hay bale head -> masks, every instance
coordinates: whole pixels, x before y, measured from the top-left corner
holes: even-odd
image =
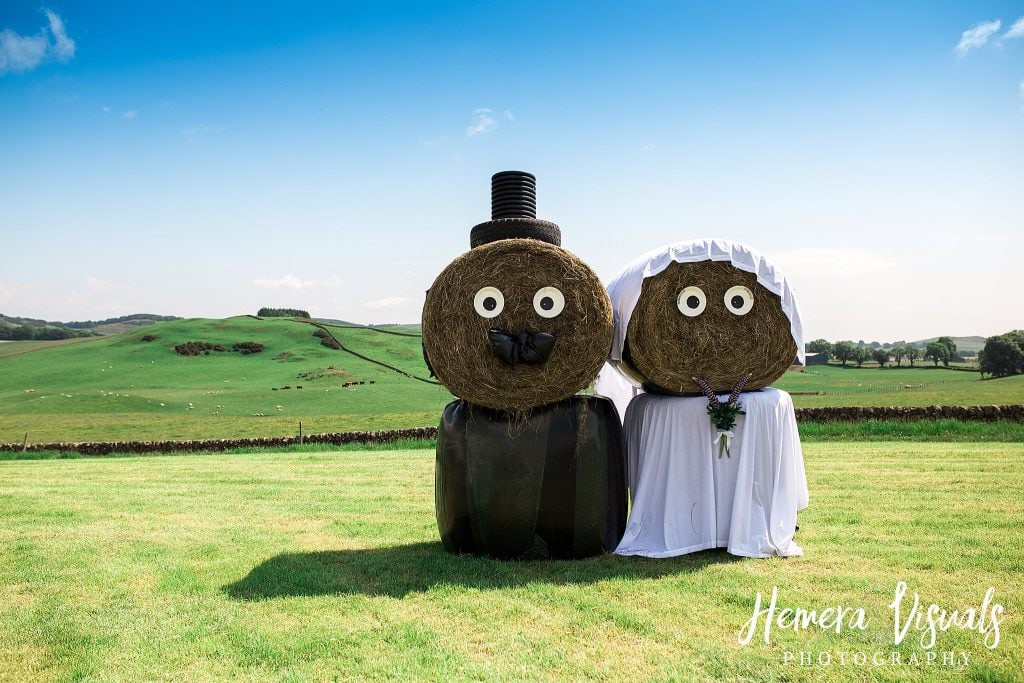
[[[436,279],[427,294],[422,317],[423,350],[434,374],[453,394],[473,404],[510,412],[521,412],[568,398],[591,383],[609,353],[613,333],[612,310],[608,295],[595,273],[577,257],[557,246],[534,239],[503,239],[473,248],[452,262]]]
[[[759,284],[754,274],[738,269],[729,262],[708,260],[688,263],[673,262],[662,272],[643,281],[641,293],[627,327],[625,361],[651,386],[673,393],[685,394],[701,392],[693,377],[702,377],[718,392],[728,392],[742,375],[753,373],[744,390],[759,389],[778,379],[794,361],[798,350],[791,334],[790,322],[782,309],[780,297]]]

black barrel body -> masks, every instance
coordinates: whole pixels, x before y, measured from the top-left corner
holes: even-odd
[[[436,452],[435,497],[437,520],[443,545],[448,552],[477,554],[503,558],[582,558],[613,550],[624,532],[627,508],[625,447],[619,418],[611,401],[591,396],[576,396],[562,402],[534,409],[527,419],[457,401],[446,406],[441,419]]]

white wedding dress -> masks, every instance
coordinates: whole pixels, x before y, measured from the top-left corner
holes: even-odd
[[[791,397],[784,391],[768,388],[740,395],[745,415],[739,416],[730,441],[730,455],[719,458],[719,446],[714,443],[718,430],[710,423],[705,397],[676,397],[642,393],[631,400],[623,421],[628,453],[628,473],[632,504],[625,533],[615,552],[621,555],[669,557],[721,546],[730,553],[745,557],[798,556],[804,552],[794,539],[797,513],[808,505],[808,491],[799,436]]]

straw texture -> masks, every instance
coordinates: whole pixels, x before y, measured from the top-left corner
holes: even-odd
[[[453,394],[473,404],[507,412],[526,413],[531,408],[564,400],[589,385],[608,356],[613,332],[611,302],[597,275],[576,256],[554,245],[531,239],[506,239],[474,248],[456,259],[436,279],[427,294],[422,317],[424,351],[436,376]],[[524,331],[550,334],[555,337],[554,348],[544,364],[504,365],[492,352],[488,331],[494,327],[514,335]],[[564,310],[554,318],[543,318],[534,308],[534,295],[543,287],[556,287],[564,296]],[[484,287],[496,287],[504,297],[504,309],[494,318],[484,318],[474,308],[474,296]]]
[[[640,296],[626,332],[627,362],[648,384],[671,393],[694,394],[702,392],[693,377],[703,378],[716,392],[727,393],[743,375],[752,373],[745,390],[750,391],[765,387],[780,377],[795,360],[797,350],[790,331],[790,322],[782,310],[780,297],[758,283],[755,275],[741,270],[724,261],[673,262],[660,274],[644,279]],[[676,300],[683,288],[699,287],[706,296],[706,309],[692,318],[681,314]],[[726,292],[734,286],[745,286],[753,295],[753,307],[744,315],[736,315],[727,309],[724,299]]]

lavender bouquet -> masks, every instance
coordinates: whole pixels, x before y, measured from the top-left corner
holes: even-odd
[[[739,379],[733,387],[727,401],[723,403],[709,384],[702,378],[695,377],[693,378],[708,399],[707,411],[713,425],[719,430],[713,443],[719,445],[718,457],[722,458],[723,452],[727,457],[731,457],[728,440],[734,437],[732,430],[739,415],[746,414],[738,400],[743,388],[753,375],[749,372]]]

